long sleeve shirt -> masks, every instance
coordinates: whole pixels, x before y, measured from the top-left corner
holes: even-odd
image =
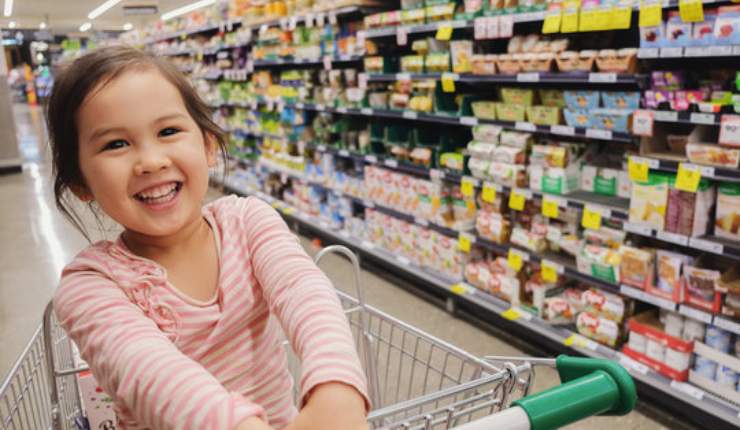
[[[84,250],[65,268],[54,301],[55,315],[77,345],[101,387],[112,397],[120,428],[128,429],[231,429],[250,416],[260,416],[278,430],[288,425],[297,414],[293,396],[293,379],[288,371],[283,332],[301,362],[300,401],[316,386],[328,382],[341,382],[356,388],[368,402],[365,377],[355,348],[351,332],[332,284],[311,260],[275,210],[259,199],[229,196],[205,206],[202,213],[215,234],[219,257],[219,279],[216,297],[205,303],[186,296],[168,282],[165,268],[151,260],[134,255],[121,240],[99,242]]]

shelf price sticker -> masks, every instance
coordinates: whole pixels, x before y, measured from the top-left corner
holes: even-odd
[[[463,177],[461,181],[461,193],[466,197],[474,197],[475,193],[475,187],[477,186],[478,182],[476,179],[468,177]]]
[[[466,284],[462,283],[458,283],[453,285],[450,287],[451,292],[458,295],[465,295],[470,293],[470,289]]]
[[[501,316],[506,319],[512,321],[514,321],[522,317],[522,313],[517,309],[513,307],[512,307],[501,313]]]
[[[602,213],[600,209],[592,207],[591,205],[585,205],[583,211],[582,217],[581,224],[584,228],[595,230],[599,230],[601,226],[602,220]]]
[[[441,84],[443,92],[448,93],[455,93],[455,80],[459,78],[456,74],[452,73],[443,73],[441,77]]]
[[[650,1],[642,0],[640,4],[639,15],[639,27],[656,27],[661,25],[662,21],[662,5],[660,1]]]
[[[542,34],[550,34],[559,32],[561,25],[562,16],[560,8],[548,13],[543,21]]]
[[[679,14],[683,22],[700,22],[704,21],[704,17],[703,6],[702,0],[679,0]]]
[[[446,24],[438,26],[437,31],[435,37],[436,40],[445,41],[449,41],[451,38],[453,30],[452,26],[448,24]]]
[[[471,245],[475,242],[475,236],[465,232],[461,232],[458,237],[458,248],[461,252],[470,253],[471,249]]]
[[[635,157],[629,157],[628,162],[628,173],[630,181],[639,182],[647,182],[649,179],[649,171],[650,167],[648,161]]]
[[[564,269],[563,266],[548,260],[542,260],[541,265],[541,273],[542,279],[546,282],[553,283],[557,283],[559,274],[563,273]]]
[[[616,6],[612,9],[610,21],[611,21],[611,28],[617,30],[623,29],[627,29],[631,28],[632,9],[630,4],[627,6]]]
[[[740,146],[740,115],[721,115],[719,142],[721,144],[732,146]]]
[[[529,261],[529,255],[524,252],[518,250],[511,247],[508,252],[507,259],[507,263],[510,268],[517,272],[521,271],[524,261]]]
[[[564,345],[571,347],[584,348],[592,350],[598,349],[598,344],[595,342],[579,334],[573,334],[567,338],[563,341]]]
[[[526,202],[527,197],[525,193],[520,190],[512,189],[509,196],[509,201],[508,203],[510,208],[514,210],[521,211],[523,210]]]
[[[558,218],[559,214],[559,205],[560,207],[559,201],[553,198],[548,196],[544,196],[542,203],[542,215],[549,218]]]
[[[398,26],[396,30],[396,39],[397,45],[402,46],[403,46],[407,45],[408,41],[408,28],[404,26]]]
[[[495,185],[489,182],[484,182],[483,185],[481,195],[481,199],[485,202],[493,204],[495,203],[496,199],[497,187],[496,189]]]
[[[566,8],[562,15],[561,22],[561,33],[573,33],[578,31],[579,25],[579,8]]]
[[[654,118],[654,112],[650,110],[637,110],[633,112],[633,124],[632,131],[634,135],[650,137],[653,136]]]
[[[686,163],[679,163],[678,172],[676,180],[676,188],[680,190],[695,193],[697,192],[699,184],[701,180],[701,170],[699,166],[693,165]]]

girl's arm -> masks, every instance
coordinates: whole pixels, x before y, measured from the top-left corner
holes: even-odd
[[[65,270],[54,300],[55,311],[62,325],[80,349],[82,357],[87,361],[101,387],[118,402],[122,403],[140,425],[155,429],[234,429],[247,418],[257,416],[264,418],[265,414],[261,407],[250,402],[238,393],[230,393],[204,368],[181,353],[148,317],[126,297],[122,290],[112,281],[96,271],[86,270],[77,271]]]
[[[311,391],[322,384],[337,382],[352,388],[361,395],[360,409],[363,415],[370,406],[366,391],[366,381],[356,350],[347,320],[333,286],[302,248],[296,236],[292,234],[282,219],[273,208],[255,197],[240,200],[244,208],[241,214],[246,242],[254,272],[272,312],[276,315],[301,362],[302,372],[300,384],[302,404],[306,402]],[[335,413],[343,413],[335,408]]]

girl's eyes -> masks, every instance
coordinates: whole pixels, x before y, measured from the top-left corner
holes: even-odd
[[[173,127],[169,127],[162,129],[159,133],[159,137],[164,137],[171,136],[181,131],[177,128]]]
[[[114,140],[107,143],[103,148],[104,151],[109,150],[114,150],[122,148],[128,144],[126,141],[122,140],[118,139],[120,140]]]

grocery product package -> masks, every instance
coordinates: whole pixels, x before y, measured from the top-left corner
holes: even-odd
[[[716,189],[709,181],[705,180],[700,181],[698,188],[696,192],[691,192],[680,190],[675,187],[675,178],[671,177],[670,186],[668,193],[668,200],[666,209],[665,224],[664,229],[669,232],[691,237],[703,235],[708,233],[711,223],[710,214],[715,201]]]
[[[729,239],[740,240],[740,184],[732,183],[720,183],[718,189],[717,202],[714,231],[715,235]]]
[[[602,344],[612,347],[616,347],[621,343],[623,334],[622,327],[616,322],[606,318],[601,317],[589,312],[585,311],[578,314],[576,322],[577,329],[580,334]]]
[[[629,218],[630,223],[641,225],[659,230],[664,230],[666,208],[668,203],[669,177],[665,175],[651,173],[647,182],[633,182],[632,189],[632,194],[630,199]]]

